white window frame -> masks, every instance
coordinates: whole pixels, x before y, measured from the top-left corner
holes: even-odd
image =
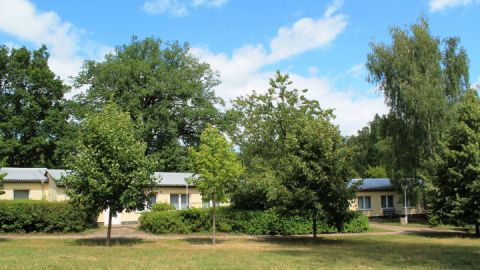
[[[359,210],[372,210],[372,203],[371,196],[358,196],[357,199],[357,205]],[[367,197],[370,198],[370,208],[365,208],[366,203],[366,199]],[[360,199],[362,202],[363,208],[360,208]]]
[[[170,205],[172,205],[172,200],[171,202],[172,195],[177,195],[178,197],[178,206],[179,208],[175,210],[181,210],[188,209],[190,206],[190,194],[186,194],[184,193],[182,194],[170,194]],[[185,196],[186,198],[186,207],[184,208],[182,208],[182,196]]]

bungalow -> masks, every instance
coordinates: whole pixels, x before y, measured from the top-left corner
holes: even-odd
[[[66,170],[41,168],[6,168],[0,168],[0,173],[7,173],[4,179],[4,186],[5,194],[0,195],[0,200],[25,199],[55,201],[63,201],[68,199],[65,185],[61,179],[70,172]],[[389,215],[404,215],[403,196],[398,194],[388,178],[369,178],[363,180],[357,192],[356,197],[351,203],[351,210],[360,211],[369,217],[377,217]],[[196,186],[188,184],[187,179],[194,175],[190,173],[155,172],[154,176],[157,180],[156,187],[150,192],[147,208],[158,202],[167,203],[178,209],[210,207],[212,202],[202,200],[202,196]],[[112,220],[112,224],[122,224],[137,223],[142,211],[118,213]],[[414,205],[407,208],[408,214],[415,214],[424,213],[421,205]],[[100,214],[97,221],[101,223],[108,224],[108,210]],[[353,179],[351,183],[357,182],[362,179]]]
[[[0,200],[30,199],[34,200],[63,201],[69,199],[65,192],[66,188],[62,180],[64,176],[68,174],[67,170],[41,168],[13,168],[5,167],[0,169],[0,173],[6,173],[4,180],[4,188],[5,194],[0,195]],[[212,202],[204,202],[198,189],[194,186],[187,183],[187,179],[193,176],[190,173],[155,172],[154,175],[157,180],[156,186],[150,194],[149,200],[147,203],[147,207],[155,203],[160,202],[167,203],[178,209],[209,207]],[[141,211],[118,213],[116,217],[112,220],[112,224],[125,224],[138,222]],[[104,224],[108,218],[108,210],[100,214],[97,221]]]
[[[351,202],[351,209],[354,210],[360,211],[368,217],[377,217],[397,215],[404,215],[405,213],[403,201],[403,196],[397,192],[391,182],[389,178],[367,178],[362,181],[357,191],[355,200]],[[408,204],[407,209],[407,214],[424,214],[424,209],[420,204],[416,205]],[[352,184],[362,180],[363,179],[351,179]]]

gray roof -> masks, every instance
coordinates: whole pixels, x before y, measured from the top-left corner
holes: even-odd
[[[46,176],[47,168],[18,168],[4,167],[0,169],[0,173],[6,173],[8,174],[4,177],[4,181],[9,182],[42,182],[42,181],[46,182],[48,179]]]
[[[63,177],[67,176],[71,171],[72,170],[56,169],[47,169],[48,174],[50,175],[58,186],[64,186],[64,184]]]
[[[48,173],[51,175],[54,180],[59,180],[63,177],[67,176],[70,172],[70,170],[58,169],[47,169]]]
[[[155,172],[154,175],[158,180],[157,181],[157,185],[162,186],[187,186],[187,179],[191,177],[193,177],[193,173],[185,173],[165,172]],[[188,185],[191,186],[193,185]]]
[[[360,181],[364,181],[360,184],[358,190],[389,190],[394,189],[393,185],[391,183],[390,179],[386,178],[367,178],[365,179],[352,179],[351,182],[352,184]]]

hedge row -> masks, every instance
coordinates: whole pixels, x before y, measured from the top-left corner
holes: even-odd
[[[79,208],[71,206],[68,202],[54,202],[27,200],[16,200],[12,201],[4,200],[0,200],[0,232],[4,233],[8,232],[23,233],[40,232],[44,233],[67,232],[78,232],[84,230],[91,225],[87,221],[87,214]]]
[[[256,211],[238,210],[227,207],[220,207],[217,212],[216,225],[217,230],[221,232],[234,233],[244,233],[254,235],[291,235],[308,234],[312,233],[312,223],[309,219],[299,216],[282,216],[272,211]],[[149,232],[157,234],[172,233],[176,233],[180,234],[194,232],[206,232],[211,230],[211,221],[209,209],[188,209],[177,211],[173,210],[165,211],[152,211],[143,213],[140,218],[140,229]],[[363,215],[356,215],[349,223],[344,226],[343,232],[360,232],[368,230],[368,218]],[[332,233],[337,231],[334,227],[330,226],[323,222],[319,221],[317,227],[319,233]]]

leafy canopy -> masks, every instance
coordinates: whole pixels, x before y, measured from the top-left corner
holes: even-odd
[[[7,166],[22,167],[61,167],[74,146],[71,142],[75,131],[68,123],[69,116],[65,106],[64,94],[70,89],[50,70],[48,64],[49,53],[44,45],[37,50],[30,51],[24,47],[10,49],[5,46],[0,46],[0,161],[5,162]]]
[[[168,171],[181,171],[187,169],[187,147],[198,145],[200,135],[207,123],[215,123],[219,115],[216,105],[221,104],[222,100],[215,96],[213,89],[218,84],[217,75],[211,70],[209,65],[198,60],[191,54],[188,44],[170,43],[164,42],[159,39],[149,38],[142,40],[133,37],[130,44],[119,46],[101,62],[87,61],[76,80],[76,85],[88,87],[86,94],[77,97],[77,103],[85,105],[77,109],[80,119],[86,111],[84,107],[93,111],[111,101],[117,103],[123,111],[128,112],[133,120],[139,123],[141,139],[147,143],[147,154],[154,155],[159,162],[156,169]]]
[[[216,202],[224,202],[228,199],[227,188],[234,181],[243,173],[243,168],[235,152],[233,151],[232,146],[220,132],[218,129],[208,124],[206,128],[202,133],[200,139],[200,144],[197,150],[190,148],[189,152],[191,159],[191,165],[196,176],[191,179],[200,191],[204,199]]]
[[[406,29],[395,27],[391,28],[392,43],[388,45],[381,43],[372,43],[366,66],[369,72],[369,81],[378,85],[390,110],[388,117],[388,135],[391,139],[393,156],[392,165],[394,172],[393,179],[412,178],[427,178],[433,174],[431,159],[438,150],[439,145],[443,132],[448,126],[451,105],[455,103],[465,92],[469,88],[468,58],[463,48],[459,46],[459,38],[448,38],[442,43],[438,37],[432,36],[426,19],[420,18],[419,22]]]
[[[473,224],[480,225],[480,109],[480,100],[476,91],[470,90],[466,95],[458,106],[455,122],[449,130],[446,141],[442,144],[441,151],[437,157],[438,165],[438,174],[433,183],[433,188],[432,192],[434,213],[446,222],[460,225]]]
[[[73,158],[70,165],[72,172],[65,180],[70,200],[75,204],[79,204],[88,207],[96,214],[101,210],[105,210],[109,208],[112,213],[120,212],[124,210],[131,211],[138,209],[143,209],[147,198],[148,191],[154,187],[155,181],[153,177],[154,164],[153,160],[145,155],[147,145],[139,139],[137,128],[132,121],[130,115],[122,111],[117,105],[111,103],[104,106],[101,111],[87,115],[86,119],[82,126],[82,135],[78,153]]]

